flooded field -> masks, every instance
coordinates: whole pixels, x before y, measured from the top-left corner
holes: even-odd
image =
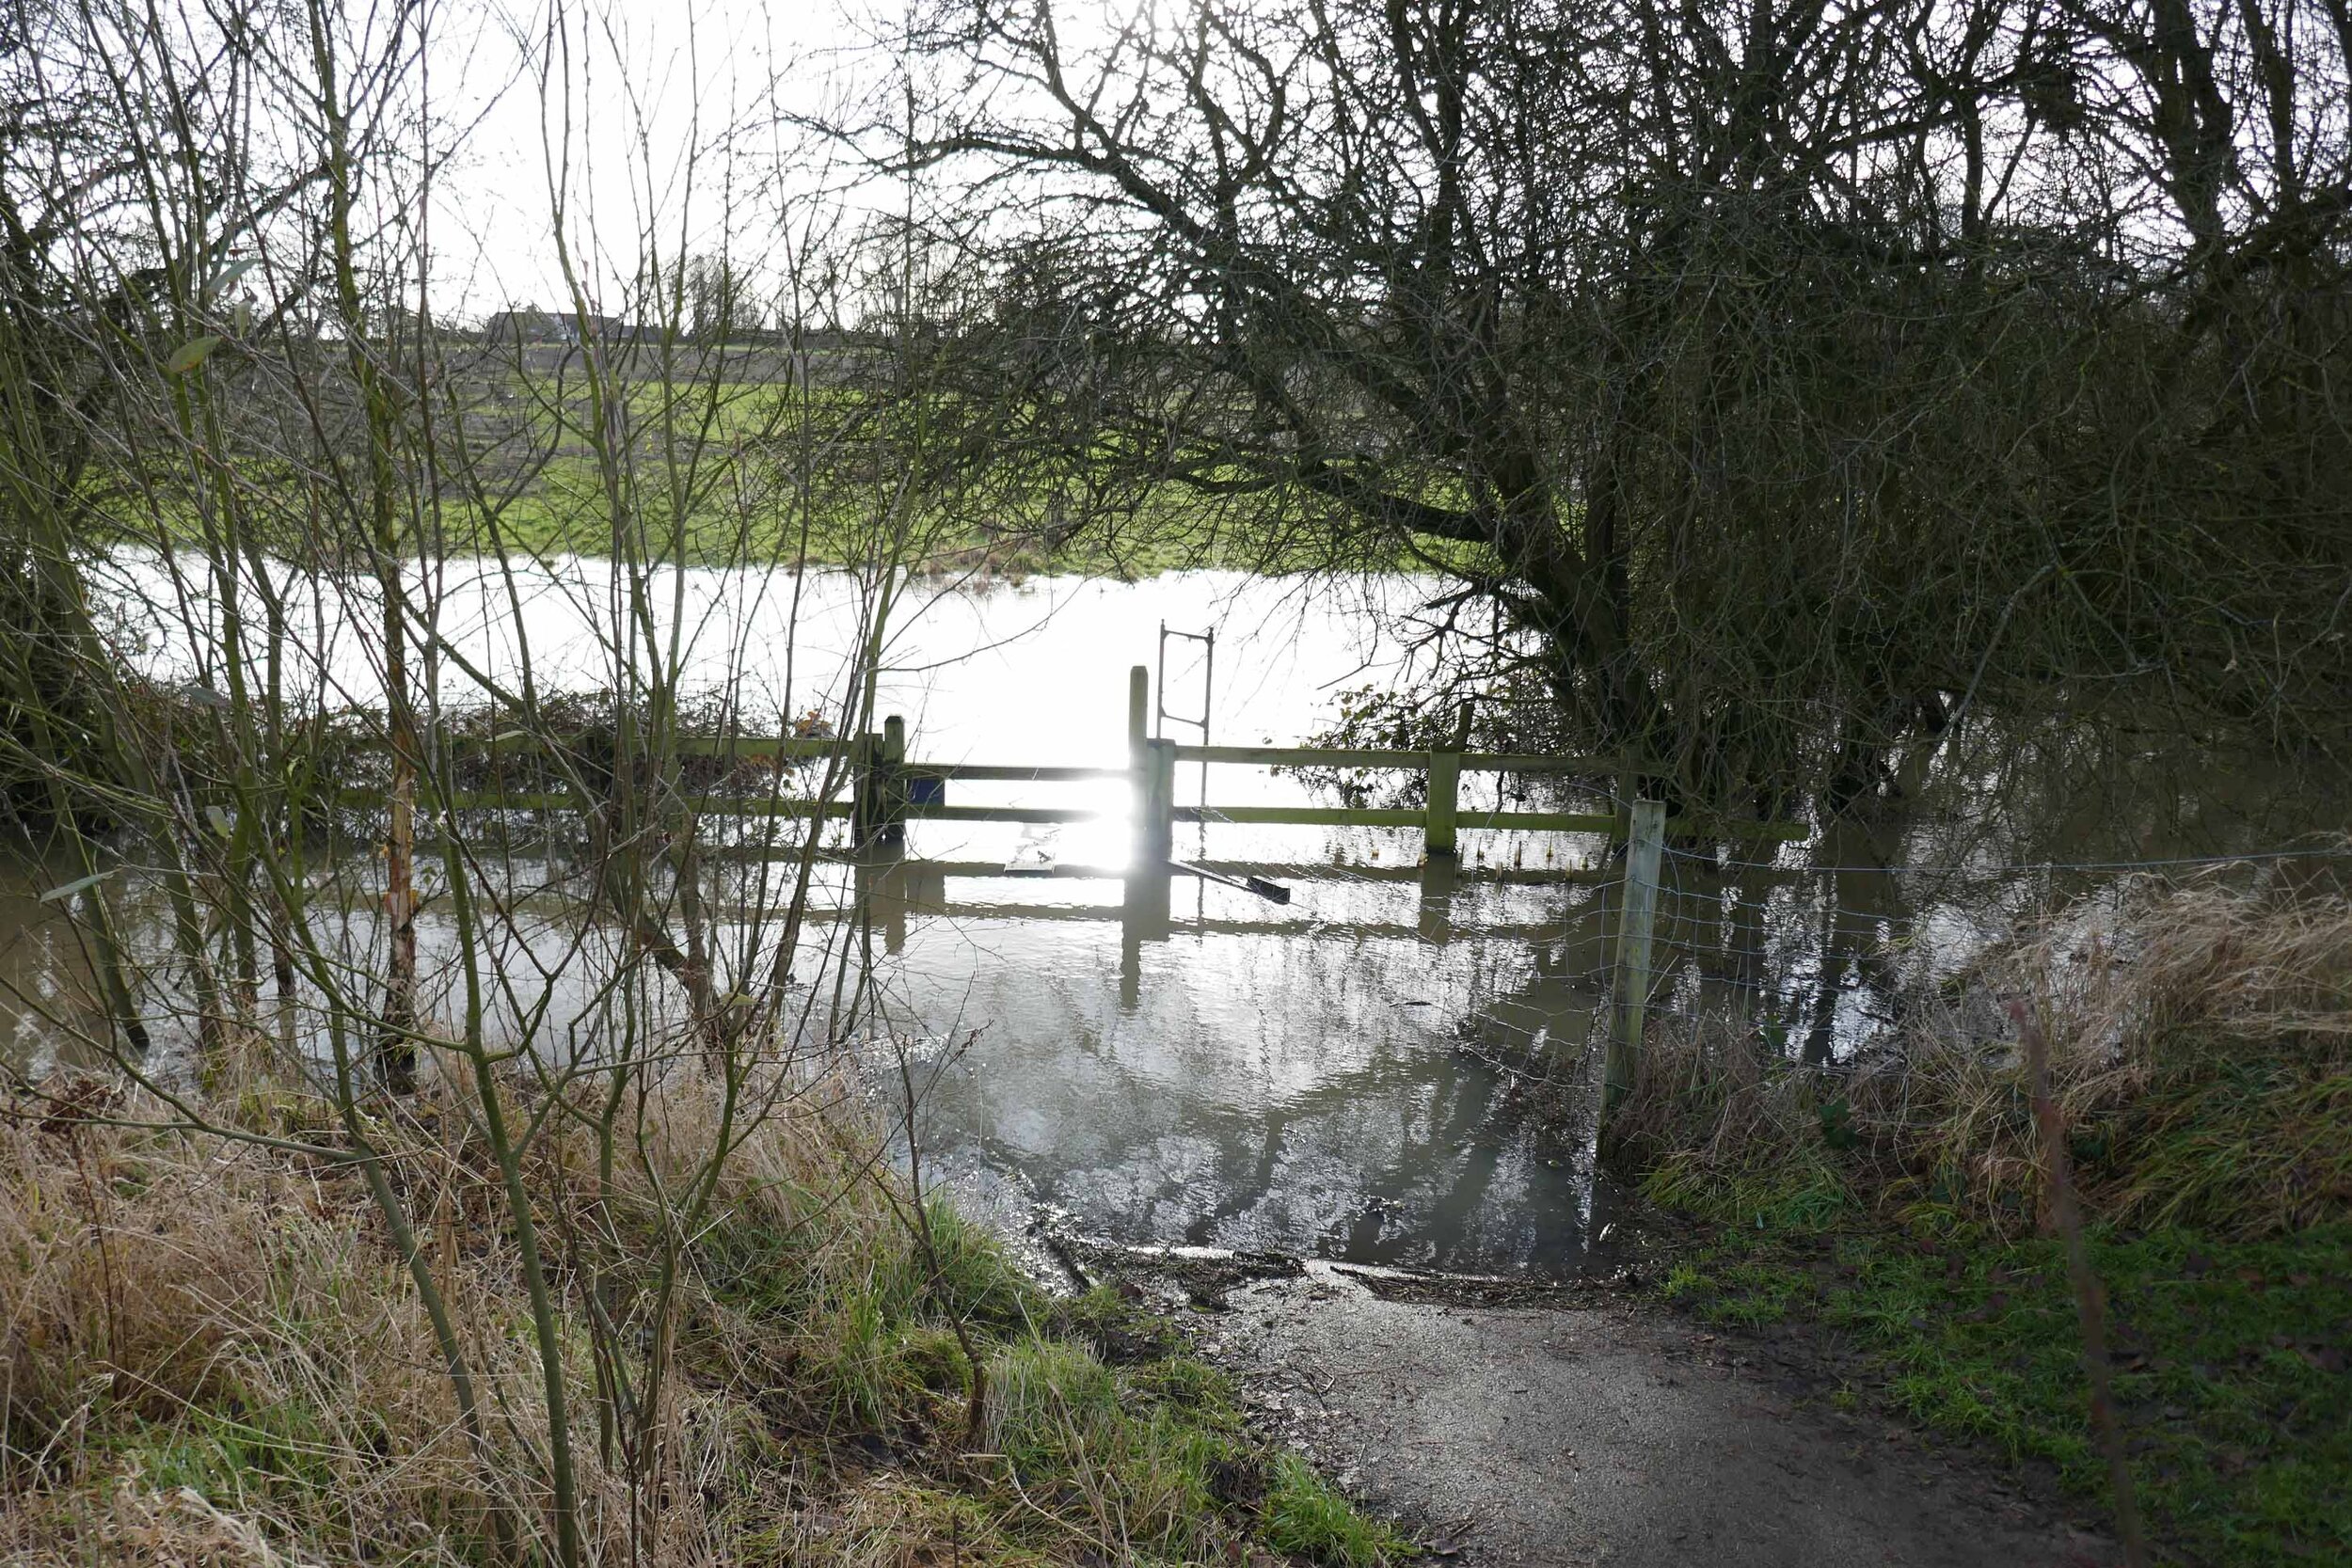
[[[874,990],[843,1045],[876,1061],[911,1052],[926,1145],[977,1205],[1016,1224],[1041,1205],[1113,1239],[1286,1249],[1467,1271],[1569,1272],[1611,1215],[1590,1168],[1590,1052],[1607,975],[1615,891],[1606,844],[1595,835],[1466,832],[1459,863],[1423,864],[1418,831],[1180,825],[1177,854],[1279,880],[1287,906],[1214,882],[1130,866],[1127,784],[954,784],[955,801],[1086,807],[1103,816],[1057,830],[943,822],[912,824],[901,864],[826,867],[817,894],[828,949],[797,968],[814,995],[849,965],[869,966]],[[2042,791],[2030,810],[1955,744],[1916,763],[1916,798],[1875,823],[1787,848],[1673,845],[1662,875],[1662,1012],[1758,1029],[1793,1057],[1834,1058],[1893,1020],[1908,980],[1949,970],[2037,901],[2111,879],[2131,863],[2245,851],[2294,841],[2325,817],[2255,776],[2152,750],[2125,793]],[[891,619],[874,711],[905,717],[915,760],[1123,768],[1129,667],[1159,662],[1162,629],[1217,632],[1213,684],[1191,641],[1168,641],[1167,707],[1208,718],[1216,742],[1296,744],[1328,721],[1343,689],[1412,679],[1402,631],[1424,587],[1403,577],[1311,592],[1295,581],[1194,572],[1131,583],[1056,579],[914,590]],[[685,574],[669,585],[690,687],[723,696],[747,732],[771,734],[810,707],[836,715],[866,592],[848,576]],[[449,689],[531,670],[548,689],[599,689],[612,664],[596,562],[539,572],[518,596],[452,563],[437,585]],[[54,866],[25,864],[0,885],[0,1018],[20,1061],[43,1065],[87,981]],[[619,946],[559,908],[568,866],[557,853],[514,861],[514,879],[550,900],[537,991],[508,999],[503,1024],[547,1053],[594,1052],[599,974]],[[318,593],[313,610],[329,656],[309,673],[326,704],[365,700],[365,605]],[[1210,807],[1311,800],[1305,784],[1260,768],[1217,767],[1204,784]],[[430,897],[419,924],[428,1015],[456,969],[453,927]],[[714,872],[717,901],[772,909],[776,889],[741,869]],[[124,604],[164,590],[152,562],[122,561],[114,586]],[[161,676],[200,679],[200,655],[159,641],[148,652]],[[1102,876],[1043,878],[991,873],[1018,855]],[[1464,783],[1468,808],[1532,787],[1486,774]],[[368,910],[349,911],[355,958],[374,939]],[[1203,802],[1200,770],[1178,775],[1179,803]]]

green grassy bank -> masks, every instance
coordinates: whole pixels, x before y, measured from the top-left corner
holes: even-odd
[[[2137,897],[2104,937],[2070,920],[1994,958],[1980,981],[2041,998],[2095,1271],[2104,1291],[2118,1417],[2140,1507],[2161,1560],[2233,1565],[2352,1560],[2352,910],[2342,900],[2204,888]],[[1690,1223],[1659,1293],[1703,1323],[1801,1337],[1839,1404],[1884,1408],[2015,1462],[2047,1462],[2064,1487],[2099,1510],[2108,1506],[2106,1461],[2093,1441],[2077,1307],[2059,1239],[2047,1232],[2023,1067],[2002,1042],[1918,1030],[1887,1058],[1831,1075],[1772,1066],[1723,1069],[1739,1040],[1653,1042],[1623,1148],[1652,1204]]]
[[[2117,1402],[2139,1498],[2158,1544],[2174,1560],[2224,1564],[2341,1561],[2352,1546],[2352,1386],[2344,1363],[2352,1337],[2352,1227],[2337,1225],[2271,1241],[2233,1242],[2193,1227],[2094,1232],[2090,1252],[2107,1296]],[[1979,1441],[2010,1461],[2048,1461],[2066,1489],[2088,1499],[2106,1497],[2106,1463],[2091,1442],[2075,1303],[2056,1240],[2005,1238],[1965,1226],[1886,1225],[1857,1193],[1813,1186],[1666,1194],[1708,1227],[1661,1282],[1662,1296],[1706,1322],[1740,1329],[1803,1324],[1826,1336],[1840,1354],[1838,1402],[1889,1407],[1940,1433]]]

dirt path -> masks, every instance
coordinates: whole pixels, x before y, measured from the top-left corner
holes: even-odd
[[[1239,1374],[1260,1414],[1353,1490],[1402,1513],[1442,1551],[1471,1563],[1842,1568],[1847,1564],[2090,1566],[2112,1560],[2106,1544],[2026,1502],[1969,1462],[1940,1459],[1883,1421],[1796,1400],[1745,1362],[1740,1349],[1635,1307],[1595,1295],[1589,1305],[1491,1308],[1384,1298],[1350,1273],[1311,1263],[1305,1275],[1259,1281],[1229,1293],[1223,1316],[1196,1315],[1200,1349]]]

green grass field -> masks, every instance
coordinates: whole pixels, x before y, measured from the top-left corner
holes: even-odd
[[[2116,1396],[2137,1488],[2153,1533],[2182,1560],[2227,1566],[2344,1560],[2352,1542],[2352,1227],[2334,1224],[2283,1238],[2232,1242],[2191,1227],[2094,1232],[2090,1250],[2108,1300]],[[1982,1443],[2007,1459],[2049,1461],[2070,1491],[2105,1497],[2106,1468],[2089,1435],[2089,1397],[2075,1308],[2058,1241],[2011,1238],[1947,1218],[1889,1224],[1836,1182],[1814,1179],[1791,1185],[1657,1183],[1657,1196],[1705,1222],[1704,1239],[1679,1258],[1660,1287],[1664,1298],[1705,1322],[1745,1330],[1789,1323],[1821,1334],[1858,1370],[1840,1402],[1883,1403],[1940,1433]]]
[[[855,388],[732,378],[742,366],[661,378],[648,363],[633,367],[614,396],[598,395],[576,364],[525,370],[483,360],[449,372],[449,404],[432,429],[404,427],[394,463],[404,493],[396,511],[403,555],[616,556],[692,566],[908,565],[930,573],[1012,577],[1054,573],[1132,579],[1189,567],[1269,573],[1479,565],[1482,552],[1455,542],[1368,535],[1295,490],[1242,488],[1238,472],[1212,468],[1196,483],[1104,476],[1136,472],[1134,454],[1074,456],[1022,425],[1022,411],[943,399],[901,404]],[[283,433],[264,418],[206,489],[189,491],[188,470],[167,463],[148,473],[94,472],[88,484],[95,533],[135,543],[180,545],[221,536],[224,516],[265,550],[291,559],[365,552],[372,530],[357,427],[345,433],[342,473],[318,454],[281,450]]]

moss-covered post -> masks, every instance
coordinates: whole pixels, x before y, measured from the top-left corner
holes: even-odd
[[[1427,800],[1424,828],[1425,852],[1433,859],[1453,857],[1456,854],[1459,773],[1461,758],[1459,752],[1431,752],[1427,768]]]
[[[1467,700],[1461,704],[1452,750],[1431,752],[1428,760],[1423,847],[1428,857],[1454,857],[1457,852],[1457,832],[1459,782],[1462,755],[1467,747],[1472,706]]]
[[[1630,831],[1619,917],[1613,987],[1613,1019],[1605,1062],[1603,1114],[1612,1114],[1632,1086],[1642,1047],[1651,979],[1651,954],[1663,833],[1664,805],[1657,800],[1636,800],[1630,805]]]

